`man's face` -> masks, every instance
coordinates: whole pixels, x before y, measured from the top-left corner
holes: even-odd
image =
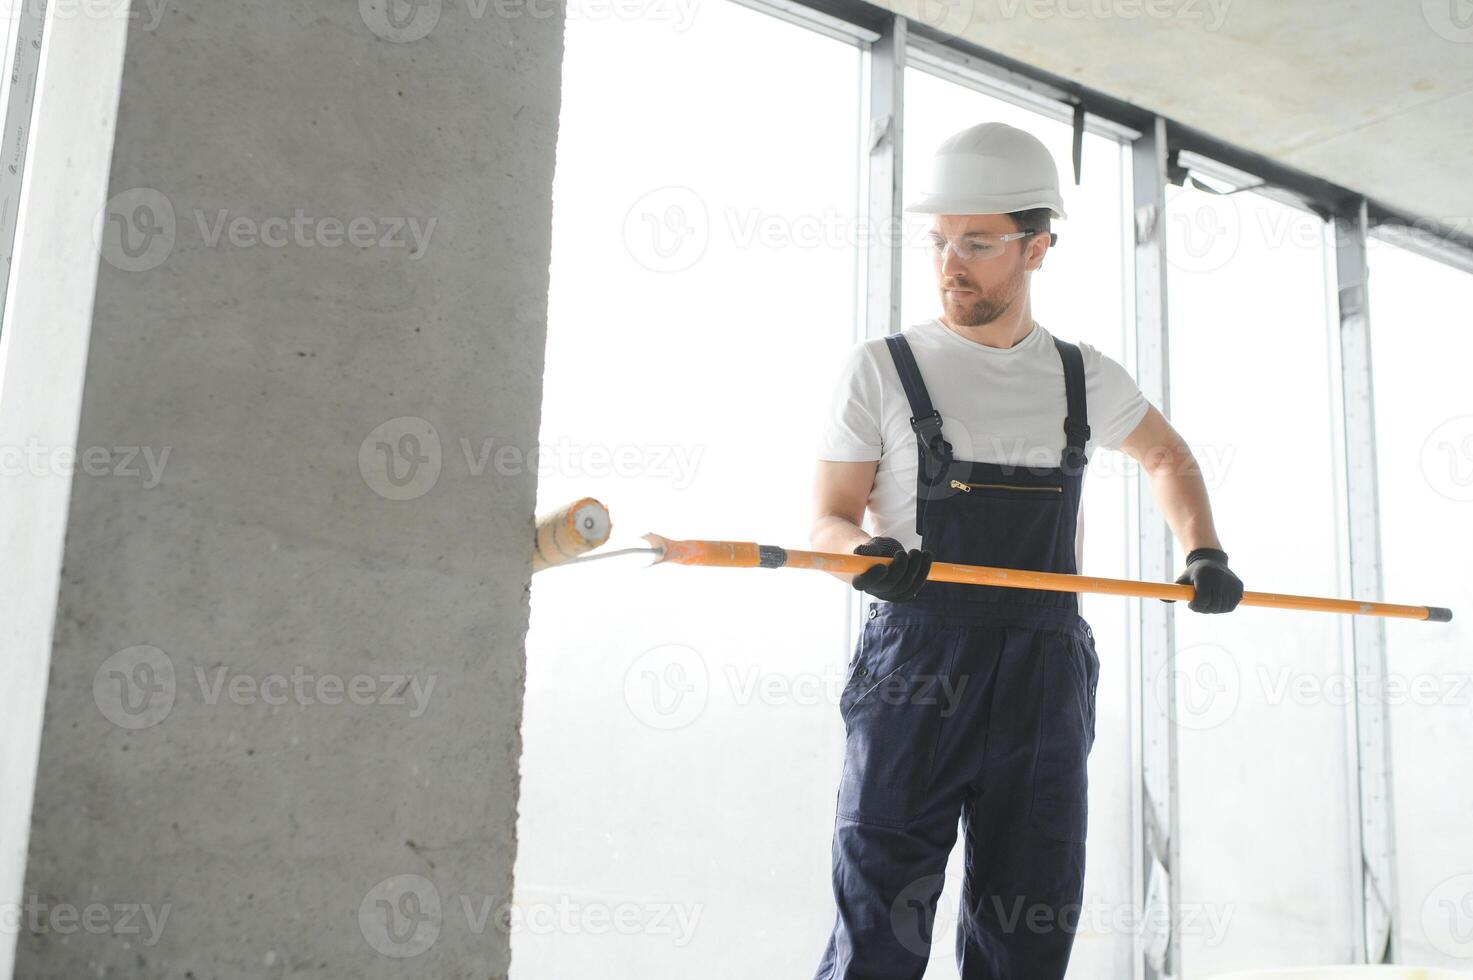
[[[1010,310],[1027,292],[1027,274],[1039,267],[1048,245],[1048,235],[1037,235],[1004,243],[1001,254],[992,258],[973,257],[970,261],[962,261],[950,247],[932,258],[945,317],[954,326],[982,326],[993,322]],[[936,215],[932,227],[934,233],[959,240],[970,234],[1004,235],[1019,231],[1007,214],[990,215]]]

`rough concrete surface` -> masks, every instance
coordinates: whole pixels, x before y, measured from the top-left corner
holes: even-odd
[[[114,466],[74,481],[24,893],[41,925],[20,932],[18,977],[505,976],[509,943],[498,914],[510,899],[535,469],[482,463],[486,444],[529,454],[538,433],[563,16],[500,15],[494,5],[275,4],[249,0],[210,0],[158,10],[137,5],[128,38],[78,447],[109,447]]]

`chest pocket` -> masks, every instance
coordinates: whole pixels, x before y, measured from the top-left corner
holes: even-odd
[[[923,533],[926,545],[934,551],[937,560],[1041,571],[1059,571],[1052,565],[1059,550],[1061,528],[1072,525],[1063,510],[1067,495],[1062,484],[1045,478],[1025,479],[1017,474],[1010,476],[975,472],[975,468],[962,479],[955,473],[948,475],[949,495],[926,502]]]

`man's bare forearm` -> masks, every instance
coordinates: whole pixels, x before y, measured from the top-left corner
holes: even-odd
[[[1207,491],[1194,456],[1184,446],[1160,461],[1150,472],[1152,493],[1185,556],[1198,547],[1223,549],[1216,533]]]
[[[835,552],[849,554],[859,545],[869,540],[871,535],[850,520],[834,515],[817,518],[810,529],[810,545],[815,551]],[[852,581],[853,575],[849,573],[829,573],[846,582]]]
[[[815,520],[810,531],[810,543],[814,550],[851,554],[855,547],[864,543],[872,536],[862,528],[847,519],[834,515],[826,515]]]

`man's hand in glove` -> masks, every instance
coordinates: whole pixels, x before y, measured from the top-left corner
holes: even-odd
[[[1208,548],[1196,548],[1187,555],[1185,571],[1175,580],[1177,584],[1191,585],[1196,593],[1188,605],[1191,610],[1201,613],[1224,613],[1232,611],[1239,603],[1243,594],[1243,583],[1228,567],[1226,553],[1218,549]]]
[[[926,581],[933,559],[929,552],[918,549],[907,550],[895,539],[888,537],[872,537],[869,541],[855,548],[854,553],[860,555],[894,558],[888,565],[875,565],[851,579],[855,590],[867,592],[879,599],[894,602],[913,600]]]

